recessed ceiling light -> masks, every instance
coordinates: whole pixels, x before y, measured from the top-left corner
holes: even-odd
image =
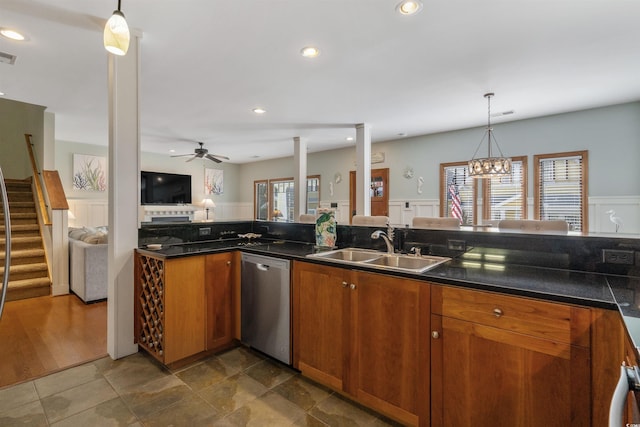
[[[346,141],[352,141],[355,139],[352,137],[348,137],[344,139],[346,139]]]
[[[17,41],[22,41],[26,40],[26,36],[12,29],[6,28],[0,28],[0,35],[1,35],[6,38]]]
[[[266,110],[260,107],[257,107],[252,110],[252,111],[257,114],[262,114],[266,113]]]
[[[315,58],[316,57],[320,54],[320,50],[318,48],[311,46],[307,46],[302,48],[300,52],[303,57],[311,58]]]
[[[399,14],[406,15],[412,15],[418,12],[422,9],[423,6],[420,0],[404,0],[395,7]]]
[[[170,149],[169,152],[171,153],[175,153],[175,149]]]
[[[5,96],[5,93],[1,91],[0,92],[0,96]]]

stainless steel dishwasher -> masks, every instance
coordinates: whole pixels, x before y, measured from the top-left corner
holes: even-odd
[[[287,364],[291,364],[290,343],[290,261],[282,259],[242,253],[241,282],[241,336],[242,342]]]

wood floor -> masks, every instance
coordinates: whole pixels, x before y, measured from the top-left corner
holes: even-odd
[[[107,354],[106,345],[107,303],[103,302],[86,305],[75,295],[69,295],[53,297],[48,296],[7,302],[0,324],[0,388],[32,379],[81,363],[94,360]]]

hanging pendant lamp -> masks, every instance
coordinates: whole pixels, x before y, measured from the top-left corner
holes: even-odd
[[[130,40],[130,32],[124,15],[121,11],[121,0],[118,0],[118,9],[113,12],[113,14],[106,23],[104,31],[104,46],[107,51],[115,55],[124,56],[127,52]]]
[[[491,125],[490,119],[491,117],[490,100],[494,93],[488,93],[483,96],[487,98],[488,108],[488,124],[485,133],[472,158],[468,163],[469,176],[475,178],[489,178],[494,176],[509,175],[512,169],[512,162],[511,158],[504,157],[495,139]],[[488,156],[483,158],[475,157],[485,139],[486,136],[488,147]],[[492,142],[494,142],[500,156],[492,156]]]

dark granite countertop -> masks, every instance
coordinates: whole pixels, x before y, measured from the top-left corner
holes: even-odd
[[[429,281],[437,283],[535,298],[557,302],[615,310],[619,310],[629,334],[636,346],[640,345],[640,278],[551,268],[547,268],[476,260],[472,257],[460,256],[429,271],[419,274],[380,270],[363,265],[351,266],[340,265],[340,267]],[[246,252],[328,265],[339,265],[318,258],[307,258],[306,256],[317,251],[314,244],[284,240],[259,239],[248,244],[246,239],[221,239],[215,240],[163,246],[161,250],[138,249],[140,253],[167,258],[172,258],[236,250]]]

